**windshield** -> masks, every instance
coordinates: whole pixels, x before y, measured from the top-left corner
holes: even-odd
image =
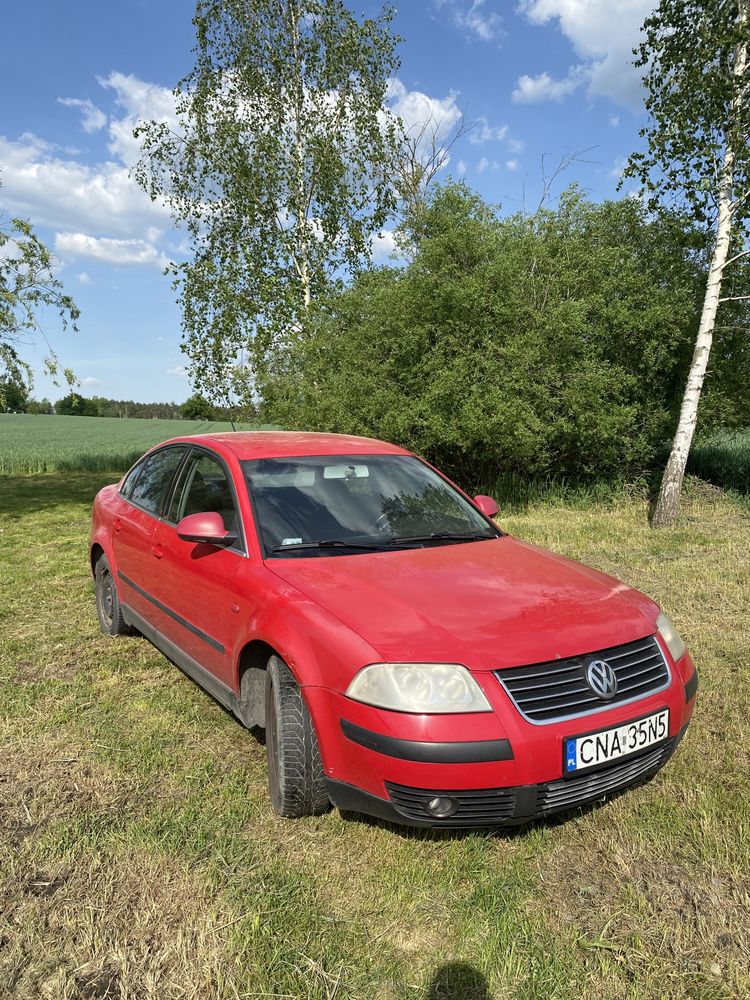
[[[262,459],[242,462],[266,557],[352,555],[357,553],[423,545],[454,544],[499,537],[501,533],[456,490],[418,459],[410,456],[383,456],[357,455]]]

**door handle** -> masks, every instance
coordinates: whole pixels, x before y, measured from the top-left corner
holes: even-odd
[[[120,518],[116,517],[113,521],[113,530],[118,533],[122,528],[122,522]]]
[[[166,552],[162,545],[158,543],[151,545],[152,554],[158,559],[161,559],[166,553]]]

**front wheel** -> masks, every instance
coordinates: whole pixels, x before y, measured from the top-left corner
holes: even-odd
[[[269,789],[273,807],[277,814],[290,818],[321,814],[330,807],[317,735],[300,690],[290,670],[278,656],[271,656],[266,671],[265,705],[266,739]]]
[[[110,565],[105,555],[101,555],[95,565],[95,585],[97,613],[101,630],[105,634],[112,636],[132,634],[132,630],[123,617],[115,582]]]

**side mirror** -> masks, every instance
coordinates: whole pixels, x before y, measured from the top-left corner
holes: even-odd
[[[491,496],[485,495],[478,495],[474,497],[474,502],[481,512],[487,517],[492,518],[498,514],[499,510],[498,504]]]
[[[192,514],[183,518],[177,526],[177,533],[180,538],[187,541],[223,546],[230,545],[237,540],[237,535],[227,532],[222,516],[215,512],[202,512]]]

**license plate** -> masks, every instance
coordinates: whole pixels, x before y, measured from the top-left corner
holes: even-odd
[[[647,717],[606,730],[564,740],[564,774],[571,774],[608,763],[623,757],[630,756],[666,739],[669,729],[669,709],[664,709]]]

